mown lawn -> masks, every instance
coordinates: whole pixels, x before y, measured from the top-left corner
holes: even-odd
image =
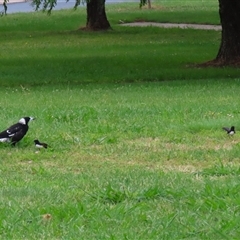
[[[239,69],[225,68],[217,69],[192,67],[193,64],[209,60],[215,56],[219,45],[220,33],[213,31],[147,28],[128,28],[117,25],[119,19],[131,21],[139,17],[151,20],[150,15],[160,22],[163,15],[175,11],[175,16],[181,16],[185,11],[189,23],[194,21],[194,14],[201,12],[213,17],[212,24],[218,21],[214,14],[217,7],[214,1],[200,1],[205,5],[201,7],[199,1],[191,1],[192,5],[185,1],[176,7],[176,1],[161,1],[154,10],[138,10],[135,4],[108,5],[107,11],[114,30],[102,33],[92,33],[75,30],[85,22],[84,8],[70,14],[71,10],[54,12],[50,17],[41,13],[15,14],[0,18],[1,41],[0,62],[0,102],[1,114],[0,129],[4,129],[25,116],[33,116],[37,119],[30,123],[30,130],[24,139],[14,148],[1,142],[0,173],[0,211],[0,239],[238,239],[240,235],[238,226],[240,218],[239,209],[240,194],[239,179],[239,108]],[[49,144],[49,148],[36,151],[33,142],[36,138]],[[228,137],[221,127],[235,125],[237,132],[233,137]]]
[[[229,239],[238,237],[239,208],[239,136],[228,137],[221,127],[233,125],[239,127],[239,105],[238,100],[239,80],[220,81],[205,80],[201,82],[191,81],[177,81],[154,83],[69,85],[32,87],[26,89],[18,88],[1,89],[1,106],[3,114],[1,122],[1,130],[27,114],[38,117],[31,125],[29,132],[16,148],[1,143],[1,235],[3,239],[75,239],[80,237],[84,239],[179,239],[186,238],[209,239]],[[36,151],[33,142],[36,137],[52,146],[46,150]],[[45,219],[44,214],[50,214],[50,218]]]

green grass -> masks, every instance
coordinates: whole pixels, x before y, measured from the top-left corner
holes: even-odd
[[[87,239],[202,239],[233,239],[239,237],[238,224],[240,217],[238,213],[239,197],[239,135],[229,138],[220,127],[234,124],[238,130],[240,114],[238,100],[239,80],[220,81],[204,80],[200,82],[194,81],[176,81],[156,83],[61,85],[30,87],[26,89],[18,88],[0,88],[1,109],[4,114],[1,120],[1,129],[16,121],[17,116],[32,115],[38,118],[31,123],[29,132],[16,148],[1,143],[1,239],[8,239]],[[51,148],[36,152],[32,141],[36,138],[49,143]],[[43,214],[51,214],[51,220],[44,219]]]
[[[112,22],[116,23],[120,20],[128,22],[134,21],[138,21],[142,20],[158,22],[194,23],[219,24],[218,5],[218,1],[212,0],[209,1],[205,0],[200,1],[196,0],[185,0],[181,1],[173,0],[159,0],[152,2],[152,9],[149,10],[146,6],[140,10],[138,5],[135,3],[127,4],[116,4],[112,7],[108,7],[107,6],[109,19]],[[115,10],[112,14],[112,8]]]
[[[172,22],[182,21],[184,16],[187,22],[199,22],[218,23],[217,13],[217,0],[205,1],[162,1],[154,4],[154,10],[139,9],[136,4],[125,4],[107,5],[108,16],[114,31],[93,33],[75,30],[85,24],[85,9],[56,11],[50,17],[42,13],[14,14],[0,18],[1,43],[0,60],[0,106],[1,114],[0,129],[4,129],[25,115],[35,116],[36,120],[30,123],[30,130],[24,139],[14,148],[4,143],[0,143],[0,186],[0,239],[6,239],[189,239],[238,239],[240,235],[239,228],[239,171],[240,138],[238,134],[240,114],[239,99],[239,69],[228,68],[214,69],[210,68],[202,69],[189,67],[193,64],[209,60],[215,57],[219,46],[220,32],[210,31],[150,28],[128,28],[117,25],[119,20],[132,21],[139,19]],[[32,142],[36,138],[49,144],[50,148],[37,151]],[[229,138],[221,127],[236,125],[237,134]]]

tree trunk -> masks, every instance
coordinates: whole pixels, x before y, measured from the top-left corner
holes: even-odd
[[[107,19],[106,13],[105,10],[105,0],[89,0],[87,3],[87,20],[86,29],[91,30],[106,30],[111,29],[111,27]]]
[[[221,42],[220,48],[216,58],[213,62],[214,62],[219,65],[239,65],[240,63],[240,0],[219,0],[219,13],[222,27],[222,31]]]
[[[148,2],[148,9],[151,9],[151,0],[146,1]]]

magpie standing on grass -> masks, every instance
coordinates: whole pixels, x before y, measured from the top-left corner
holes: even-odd
[[[11,126],[7,129],[1,132],[0,135],[0,142],[11,142],[11,145],[15,146],[15,144],[21,140],[26,134],[29,128],[28,125],[29,122],[35,119],[36,118],[30,117],[23,117],[15,124]]]
[[[222,127],[224,128],[222,129],[226,131],[228,135],[233,136],[235,133],[235,127],[233,126],[231,126],[231,128],[226,127]]]
[[[36,139],[35,141],[34,139],[34,141],[36,148],[48,148],[48,144],[42,142],[38,142],[40,141]]]

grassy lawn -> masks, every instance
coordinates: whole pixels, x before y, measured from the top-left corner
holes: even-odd
[[[237,100],[240,89],[238,80],[223,81],[203,80],[202,82],[190,81],[175,81],[158,83],[126,84],[101,84],[46,86],[25,88],[8,88],[0,90],[2,112],[1,127],[2,129],[16,121],[16,117],[28,114],[38,117],[31,125],[29,133],[15,149],[1,143],[1,233],[2,239],[77,239],[157,239],[232,239],[238,237],[239,207],[239,136],[228,137],[221,127],[232,125],[239,126],[239,104]],[[51,148],[37,152],[32,141],[36,138],[49,143]],[[51,214],[51,219],[44,219],[43,214]]]
[[[15,14],[0,18],[0,57],[0,83],[1,131],[21,118],[28,115],[36,117],[35,121],[31,122],[28,134],[15,148],[1,142],[0,177],[0,239],[212,239],[238,239],[240,235],[239,224],[240,217],[239,210],[240,197],[239,174],[240,137],[238,133],[231,138],[220,128],[233,125],[238,129],[240,124],[239,97],[240,88],[239,69],[227,68],[218,69],[190,67],[194,64],[215,58],[219,46],[220,32],[213,31],[148,28],[128,28],[119,26],[118,20],[131,21],[142,19],[150,21],[183,22],[183,15],[188,22],[206,23],[203,14],[209,23],[218,23],[217,1],[181,1],[181,6],[175,1],[162,1],[154,3],[154,10],[140,9],[134,3],[107,5],[108,16],[114,31],[91,33],[76,30],[85,23],[85,9],[58,11],[49,16],[41,13]],[[49,144],[50,148],[37,151],[32,142],[36,138]]]

